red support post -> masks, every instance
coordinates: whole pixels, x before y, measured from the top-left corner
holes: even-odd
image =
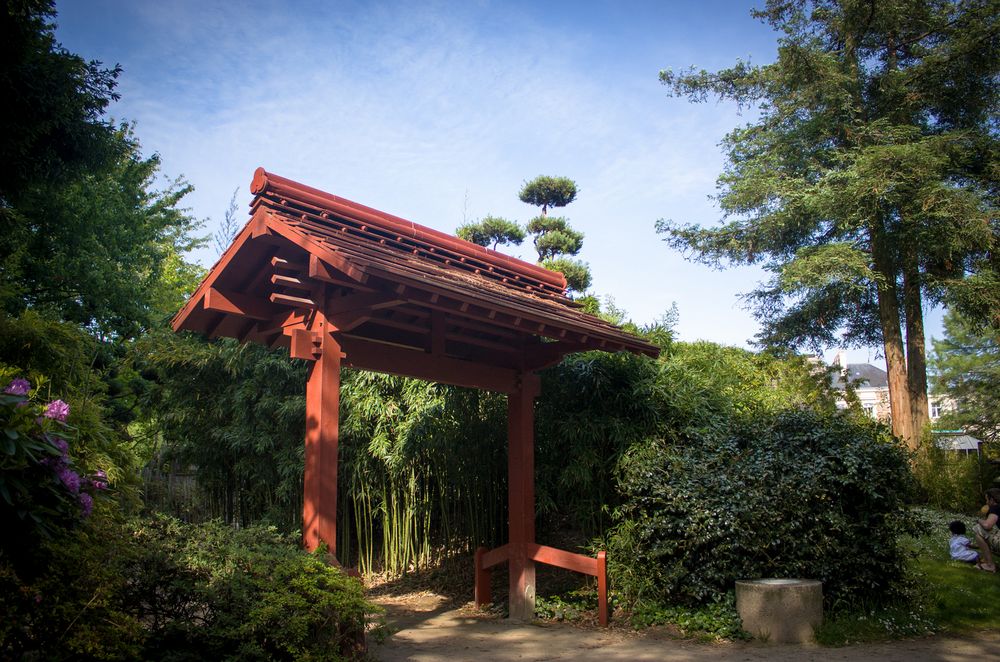
[[[484,547],[480,547],[476,550],[474,559],[475,569],[474,601],[476,607],[481,607],[492,602],[491,589],[491,577],[492,573],[490,569],[484,567],[484,562],[483,557],[488,550]]]
[[[537,375],[525,372],[520,375],[519,387],[513,392],[508,394],[508,463],[509,540],[510,546],[509,569],[509,614],[511,619],[525,621],[531,620],[534,616],[535,598],[535,563],[529,557],[527,546],[535,543],[534,452],[534,399],[540,391],[540,381]]]
[[[597,576],[598,582],[598,611],[600,626],[607,627],[609,618],[608,609],[607,565],[606,560],[606,552],[602,550],[598,552],[597,556],[598,568]]]
[[[330,555],[336,558],[336,524],[338,464],[340,371],[342,355],[340,346],[331,334],[332,329],[321,311],[317,311],[310,330],[320,335],[318,356],[311,366],[306,387],[306,424],[303,524],[303,541],[305,549],[312,551],[325,541]]]

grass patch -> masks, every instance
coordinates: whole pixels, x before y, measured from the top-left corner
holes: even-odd
[[[920,515],[931,523],[928,535],[912,538],[907,542],[913,554],[912,567],[925,585],[927,616],[936,623],[941,630],[958,633],[974,629],[1000,629],[1000,575],[987,573],[975,569],[972,565],[951,560],[948,551],[949,533],[947,529],[948,522],[957,519],[965,522],[970,530],[975,518],[970,516],[928,509],[919,509]]]
[[[902,588],[902,597],[891,605],[854,605],[832,610],[817,633],[817,642],[826,645],[839,645],[911,637],[940,632],[959,634],[973,630],[1000,630],[1000,577],[977,570],[971,565],[950,560],[948,549],[948,522],[957,519],[965,522],[971,528],[972,516],[925,508],[912,508],[915,535],[906,535],[902,540],[910,577],[910,585]]]

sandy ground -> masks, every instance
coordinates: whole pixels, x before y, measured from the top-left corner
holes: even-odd
[[[429,592],[375,598],[386,610],[390,635],[381,645],[370,641],[370,652],[374,658],[383,662],[411,661],[430,662],[445,660],[494,660],[503,662],[517,660],[636,661],[714,660],[841,661],[880,660],[890,662],[1000,660],[1000,632],[981,633],[964,638],[938,637],[838,648],[769,644],[759,642],[710,644],[672,638],[668,632],[655,630],[639,633],[613,627],[608,629],[556,623],[519,624],[487,617],[473,610],[470,604],[457,605],[445,597]]]

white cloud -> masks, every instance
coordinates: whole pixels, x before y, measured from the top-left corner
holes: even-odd
[[[592,266],[596,290],[611,295],[640,322],[651,322],[677,300],[681,335],[742,345],[758,328],[734,298],[760,278],[755,269],[717,273],[687,262],[661,242],[652,227],[659,218],[712,224],[720,214],[709,199],[723,161],[717,145],[724,134],[742,121],[731,107],[670,99],[656,78],[659,68],[695,61],[710,66],[730,63],[749,48],[745,38],[767,56],[773,48],[767,31],[742,18],[729,18],[738,28],[709,30],[697,22],[679,23],[657,3],[621,11],[601,4],[607,24],[588,19],[589,6],[555,17],[540,15],[547,8],[531,3],[313,3],[143,2],[105,1],[89,13],[63,2],[60,36],[73,51],[123,64],[122,101],[113,112],[135,120],[145,148],[160,152],[168,175],[183,174],[198,188],[189,201],[197,216],[220,219],[235,186],[246,203],[251,175],[257,166],[447,232],[461,223],[467,194],[470,219],[493,213],[525,221],[535,212],[515,198],[522,181],[538,174],[569,175],[581,185],[581,196],[564,212],[587,237],[581,257]],[[101,15],[116,16],[117,26],[94,21]]]

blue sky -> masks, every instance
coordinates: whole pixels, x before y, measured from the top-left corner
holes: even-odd
[[[123,68],[113,117],[134,121],[145,151],[160,153],[165,175],[185,177],[196,189],[187,201],[195,216],[219,223],[235,188],[241,208],[250,201],[249,182],[256,166],[445,232],[491,213],[524,222],[537,211],[516,198],[522,182],[539,174],[569,176],[579,184],[579,199],[561,211],[586,237],[580,257],[592,267],[594,293],[609,295],[637,322],[652,322],[677,302],[679,338],[748,346],[759,326],[738,298],[764,276],[755,267],[717,271],[687,261],[660,240],[653,227],[659,218],[713,225],[721,216],[711,197],[724,162],[718,143],[727,132],[750,119],[728,104],[694,104],[669,97],[656,77],[663,68],[722,68],[741,58],[764,64],[774,58],[776,34],[749,15],[754,2],[304,2],[228,2],[176,0],[67,0],[58,3],[57,37],[70,51]],[[875,360],[875,351],[852,351],[854,361]],[[940,336],[939,314],[931,314],[929,331]],[[206,249],[196,259],[209,266],[217,255]],[[528,244],[508,252],[532,260]]]

